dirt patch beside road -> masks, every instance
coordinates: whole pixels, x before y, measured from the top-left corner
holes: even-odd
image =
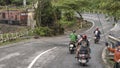
[[[12,32],[10,33],[18,32],[22,30],[22,31],[26,29],[27,27],[26,26],[22,26],[12,25],[4,24],[0,24],[0,33],[7,33]]]

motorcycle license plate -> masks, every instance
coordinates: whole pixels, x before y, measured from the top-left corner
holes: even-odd
[[[81,60],[82,63],[86,63],[86,60]]]
[[[70,48],[71,51],[73,48]]]
[[[78,56],[83,57],[85,56],[85,54],[81,54]]]

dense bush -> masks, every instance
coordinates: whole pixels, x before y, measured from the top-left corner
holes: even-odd
[[[50,27],[52,30],[52,35],[57,35],[64,34],[64,29],[61,24],[55,24],[54,26]]]
[[[51,35],[52,31],[52,30],[47,27],[38,27],[34,29],[34,33],[35,35],[46,36],[51,36],[52,34]]]
[[[62,34],[64,34],[64,28],[60,28],[62,27],[59,25],[54,26],[49,28],[50,27],[38,27],[34,29],[34,34],[37,36],[52,36]]]
[[[59,21],[62,26],[65,27],[73,27],[71,26],[75,25],[76,20],[75,22],[75,20],[69,21],[68,21],[63,18],[64,19],[62,19]]]

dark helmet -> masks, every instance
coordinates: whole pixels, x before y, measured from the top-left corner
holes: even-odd
[[[96,30],[99,30],[99,28],[96,28]]]
[[[76,33],[76,31],[74,30],[71,32]]]
[[[84,34],[82,37],[83,39],[87,39],[87,35]]]

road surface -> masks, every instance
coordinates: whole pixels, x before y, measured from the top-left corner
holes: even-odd
[[[84,33],[88,35],[88,39],[90,40],[90,48],[92,49],[91,56],[91,60],[89,61],[88,66],[84,67],[80,66],[75,58],[75,54],[69,54],[68,47],[69,39],[69,35],[65,35],[57,37],[50,38],[49,36],[48,38],[32,39],[31,41],[15,43],[16,44],[11,44],[10,46],[6,46],[0,47],[0,68],[104,68],[104,64],[101,58],[102,51],[105,46],[104,45],[105,38],[104,34],[106,35],[109,30],[113,27],[111,23],[105,21],[105,17],[103,15],[99,15],[100,20],[98,19],[98,15],[96,14],[83,14],[83,17],[88,20],[94,22],[92,27],[88,30],[84,32]],[[100,41],[100,44],[94,44],[93,41],[93,30],[97,27],[102,28],[101,30],[103,34],[102,33],[102,37]]]

